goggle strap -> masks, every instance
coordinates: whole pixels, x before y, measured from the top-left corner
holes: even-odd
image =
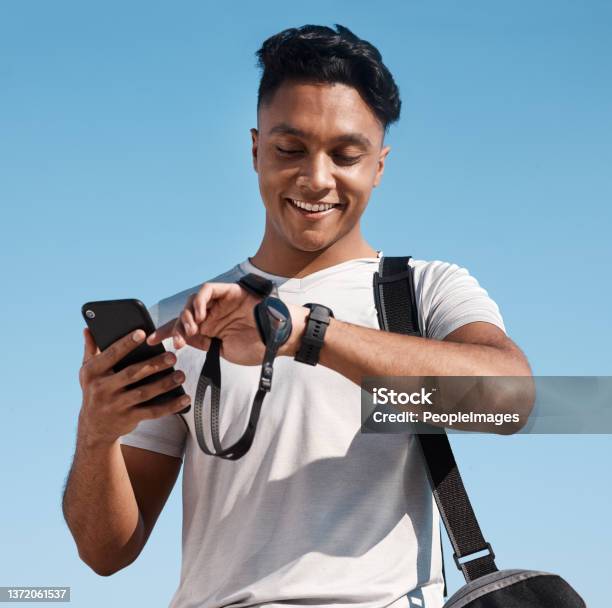
[[[213,338],[199,377],[194,403],[194,421],[197,441],[202,451],[209,455],[220,457],[229,460],[236,460],[243,456],[251,447],[257,427],[264,398],[268,391],[261,388],[261,379],[268,364],[270,368],[276,354],[276,350],[266,348],[260,381],[260,387],[256,394],[252,404],[248,423],[243,435],[233,444],[226,448],[222,447],[219,434],[221,379],[220,364],[220,349],[221,341],[217,338]],[[209,448],[204,435],[203,404],[206,392],[209,386],[211,387],[211,408],[210,412],[211,424],[211,435],[214,451]],[[271,368],[269,378],[271,383]]]

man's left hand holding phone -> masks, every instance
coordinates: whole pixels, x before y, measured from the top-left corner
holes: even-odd
[[[84,331],[85,348],[82,366],[78,375],[83,392],[83,403],[79,419],[87,428],[88,437],[110,443],[131,432],[141,420],[161,417],[170,414],[184,414],[190,410],[190,399],[182,387],[185,377],[183,371],[175,371],[176,355],[166,351],[162,344],[150,345],[145,342],[145,338],[155,331],[155,326],[144,304],[137,299],[124,299],[89,302],[83,305],[82,314],[88,326]]]

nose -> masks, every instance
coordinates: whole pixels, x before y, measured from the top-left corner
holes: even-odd
[[[307,192],[318,193],[322,191],[328,191],[335,188],[335,181],[328,158],[323,154],[316,154],[304,160],[296,184],[302,191]]]

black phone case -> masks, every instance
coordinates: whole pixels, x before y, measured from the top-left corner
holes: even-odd
[[[81,309],[82,315],[98,347],[102,351],[124,336],[138,329],[143,329],[148,337],[156,328],[145,305],[139,299],[115,299],[117,300],[94,301],[85,303]],[[113,371],[117,372],[132,364],[141,362],[167,351],[162,344],[148,345],[145,341],[131,351],[113,367]],[[167,392],[156,396],[139,405],[146,406],[164,403],[171,399],[185,394],[184,388],[180,385]],[[147,384],[172,373],[176,370],[172,367],[157,372],[126,386],[128,389]],[[191,409],[189,405],[178,414],[185,414]]]

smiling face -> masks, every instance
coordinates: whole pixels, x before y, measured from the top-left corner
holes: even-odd
[[[284,82],[276,92],[270,103],[261,105],[258,115],[258,129],[252,129],[254,168],[258,174],[260,191],[266,210],[266,233],[261,248],[277,255],[288,255],[294,258],[302,253],[309,259],[315,253],[334,249],[336,257],[359,257],[367,250],[372,251],[361,236],[359,220],[368,203],[372,188],[380,182],[389,148],[383,148],[383,127],[355,88],[342,84],[315,84]]]

